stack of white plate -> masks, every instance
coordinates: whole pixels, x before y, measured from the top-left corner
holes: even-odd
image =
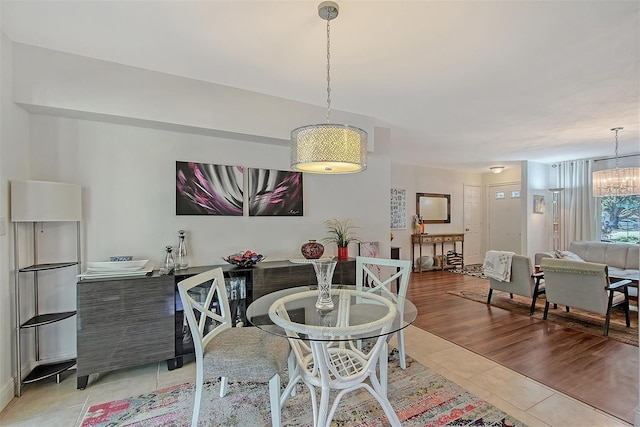
[[[99,278],[122,277],[128,277],[143,276],[153,271],[153,265],[149,264],[149,260],[134,260],[130,261],[96,262],[88,262],[86,271],[78,276],[80,278]]]

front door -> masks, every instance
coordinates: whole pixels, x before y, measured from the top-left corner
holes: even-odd
[[[521,253],[521,212],[520,183],[512,183],[508,184],[494,185],[488,187],[488,213],[487,217],[488,231],[488,250],[511,251],[515,253]]]
[[[465,265],[474,264],[479,264],[483,263],[484,255],[481,250],[482,213],[481,206],[481,190],[480,186],[464,185],[464,248],[463,257]]]

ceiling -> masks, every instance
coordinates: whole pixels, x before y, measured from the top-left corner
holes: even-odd
[[[614,156],[615,140],[610,128],[624,126],[619,135],[619,155],[640,152],[640,1],[373,1],[339,0],[340,14],[331,24],[331,108],[375,117],[378,125],[391,127],[393,162],[484,172],[492,165],[509,165],[524,160],[548,163],[579,158]],[[293,1],[4,1],[0,3],[2,30],[14,41],[249,90],[326,107],[326,23],[317,14],[318,1],[305,0]]]

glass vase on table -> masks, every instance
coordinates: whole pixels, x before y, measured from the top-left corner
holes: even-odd
[[[316,274],[318,285],[318,298],[315,305],[319,310],[331,310],[334,306],[331,296],[331,289],[332,279],[337,262],[333,260],[315,260],[312,262]]]

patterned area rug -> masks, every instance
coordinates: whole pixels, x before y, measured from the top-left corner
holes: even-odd
[[[398,367],[397,349],[390,355],[388,396],[404,426],[501,426],[523,426],[525,425],[456,384],[408,357],[407,369],[403,370]],[[193,408],[194,384],[182,384],[139,396],[92,406],[84,417],[81,427],[132,426],[189,426]],[[250,427],[271,425],[267,384],[258,384],[230,382],[228,395],[224,398],[218,397],[219,381],[205,383],[199,426],[237,426]],[[340,403],[331,426],[384,426],[389,424],[376,400],[365,390],[348,393]],[[282,412],[284,426],[312,426],[310,395],[305,386],[298,386],[296,396],[289,399]]]
[[[484,272],[482,264],[468,264],[470,265],[465,265],[463,269],[458,269],[452,270],[453,272],[481,278],[487,278],[484,274]]]
[[[570,313],[566,313],[563,305],[554,310],[551,305],[547,320],[559,324],[601,336],[603,331],[605,316],[574,308],[570,308]],[[630,308],[631,327],[626,327],[624,312],[621,307],[615,307],[612,313],[608,337],[628,344],[638,346],[638,311],[636,303],[632,301]],[[494,290],[491,301],[491,305],[523,315],[529,316],[531,299],[517,295],[511,300],[508,293]],[[462,290],[450,291],[448,293],[482,303],[486,303],[489,289],[489,280],[466,285]],[[543,294],[537,300],[533,318],[542,319],[546,300]]]

